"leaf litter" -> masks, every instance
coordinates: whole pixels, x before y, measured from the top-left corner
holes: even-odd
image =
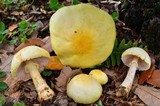
[[[12,105],[13,103],[14,102],[25,101],[26,105],[31,105],[38,106],[40,105],[36,100],[37,95],[34,87],[31,80],[27,81],[14,81],[12,77],[8,76],[10,75],[10,63],[13,56],[14,51],[15,47],[14,46],[3,44],[5,45],[0,45],[0,56],[1,60],[0,67],[3,71],[7,72],[7,76],[5,81],[7,82],[10,87],[9,87],[11,91],[7,92],[9,89],[3,93],[6,95],[12,94],[9,96],[7,96],[7,101],[6,105]],[[149,89],[145,86],[144,88],[138,86],[136,89],[136,93],[139,89],[141,92],[137,93],[138,98],[135,94],[133,97],[133,92],[131,92],[131,96],[126,99],[118,98],[114,97],[114,91],[118,85],[122,82],[125,77],[127,70],[121,66],[119,67],[123,69],[120,69],[113,68],[111,69],[104,69],[106,74],[109,76],[109,82],[107,85],[103,86],[104,90],[101,99],[102,100],[104,105],[107,106],[113,105],[122,106],[127,105],[145,106],[144,102],[145,103],[147,104],[149,100],[143,100],[143,102],[139,101],[140,95],[143,95],[140,93],[143,93],[149,97],[150,97],[155,101],[159,103],[159,96],[157,100],[156,98],[150,95],[154,95],[153,91],[158,90],[158,88],[154,88],[154,90],[148,89],[150,90],[146,92],[146,88]],[[12,15],[11,19],[4,18],[3,21],[9,22],[9,27],[10,33],[17,28],[17,24],[13,24],[22,19],[25,20],[32,21],[36,21],[38,24],[39,28],[37,32],[32,35],[32,39],[45,36],[47,38],[41,39],[42,43],[30,42],[34,44],[41,46],[51,53],[53,51],[51,47],[49,35],[50,34],[46,33],[48,30],[48,21],[50,17],[55,11],[46,11],[44,8],[44,2],[39,4],[41,4],[41,8],[36,8],[35,4],[31,8],[26,5],[23,7],[29,7],[27,8],[31,11],[27,12],[28,15],[25,15],[27,11],[16,11],[14,10],[9,12],[3,13],[4,12],[0,9],[1,13],[6,16],[10,14]],[[55,87],[57,94],[54,101],[53,100],[53,105],[64,106],[74,106],[79,105],[74,102],[66,96],[65,91],[65,87],[67,83],[72,77],[72,74],[74,77],[74,69],[72,69],[68,67],[65,67],[61,70],[65,72],[57,71],[53,71],[53,73],[57,75],[57,73],[61,74],[56,79],[52,79],[56,81]],[[159,81],[157,82],[159,72],[160,71],[151,69],[147,74],[142,77],[140,75],[140,79],[143,79],[141,84],[143,84],[147,82],[149,86],[150,84],[154,86],[158,87]],[[116,9],[112,8],[118,3],[113,3],[115,1],[111,0],[110,0],[106,2],[108,3],[103,2],[103,3],[98,2],[98,5],[111,13],[115,10],[118,11],[118,7],[116,5]],[[133,28],[129,28],[123,25],[118,27],[123,27],[122,29],[126,32],[127,32],[127,36],[131,32],[131,38],[137,36],[137,34],[132,32],[135,32],[131,29]],[[120,35],[118,31],[119,36],[125,36],[126,33],[125,33],[121,30]],[[91,104],[91,106],[96,105],[97,105],[96,102],[95,104]],[[120,20],[119,19],[117,24],[119,24]],[[12,48],[9,50],[5,48]],[[21,79],[24,79],[23,75]],[[38,21],[41,20],[40,24]],[[128,30],[124,30],[125,29],[130,29]],[[112,3],[115,5],[111,5]],[[137,73],[138,77],[139,73]],[[108,4],[109,2],[109,5],[105,5]],[[152,91],[149,93],[147,92]],[[72,0],[67,0],[70,1]],[[126,4],[121,4],[124,5]],[[80,69],[75,69],[78,70]],[[8,100],[10,99],[11,101]],[[50,105],[45,105],[48,106]]]

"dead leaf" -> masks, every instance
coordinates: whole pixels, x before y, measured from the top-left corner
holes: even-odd
[[[8,96],[15,99],[17,98],[18,99],[19,98],[21,94],[20,91],[18,91],[14,93]]]
[[[18,90],[21,82],[15,78],[13,77],[12,77],[9,73],[4,81],[6,84],[7,82],[8,88],[5,92],[5,95],[9,95],[12,94]]]
[[[45,69],[54,70],[62,70],[63,66],[63,64],[62,64],[57,56],[51,56],[49,62],[45,67]]]
[[[69,103],[67,95],[63,93],[59,92],[56,97],[53,104],[56,106],[71,106],[67,104]]]
[[[8,106],[12,106],[11,103],[15,103],[20,102],[20,98],[21,94],[20,91],[18,91],[14,93],[8,96],[7,95],[7,100],[5,105]]]
[[[117,74],[114,70],[105,69],[104,72],[110,77],[112,78],[110,79],[115,79],[118,75]]]
[[[152,76],[147,80],[147,84],[148,83],[157,87],[160,87],[160,70],[154,70]]]
[[[3,61],[1,65],[0,63],[0,69],[5,72],[8,73],[10,73],[11,63],[13,56],[14,55],[10,55],[10,56],[3,59],[5,61]]]
[[[21,44],[15,49],[14,53],[18,52],[20,50],[25,47],[33,45],[41,46],[42,47],[45,43],[39,38],[31,38],[29,39],[25,42]]]
[[[53,50],[51,45],[51,41],[49,40],[51,40],[49,36],[46,37],[41,41],[46,42],[44,43],[46,44],[41,47],[43,48],[49,52],[52,52]]]
[[[140,76],[139,82],[137,83],[142,84],[145,82],[151,77],[153,72],[155,68],[154,69],[153,64],[150,69],[141,73]]]
[[[59,77],[55,78],[57,82],[56,83],[56,89],[61,92],[65,92],[66,90],[67,83],[69,80],[70,79],[76,75],[82,73],[80,69],[77,69],[73,70],[69,67],[63,67],[63,69],[62,69],[60,74]]]
[[[148,70],[141,73],[139,81],[139,84],[142,84],[148,80],[151,76],[155,68],[155,57],[151,54],[150,53],[151,61],[151,66],[149,70],[148,68]]]
[[[136,89],[135,88],[135,93],[143,102],[149,106],[159,106],[160,104],[160,90],[158,89],[156,89],[152,87],[150,87],[138,85]]]
[[[11,32],[17,28],[19,26],[16,24],[11,24],[13,25],[9,26],[9,28],[8,28],[10,32]]]

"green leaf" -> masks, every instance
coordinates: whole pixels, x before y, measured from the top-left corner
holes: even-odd
[[[10,39],[10,44],[14,45],[15,44],[18,42],[18,38],[16,37],[14,37],[11,41]]]
[[[5,90],[8,86],[5,82],[0,82],[0,92]]]
[[[54,88],[54,84],[51,80],[50,82],[51,84],[51,88]]]
[[[74,5],[79,4],[79,0],[72,0],[72,5]]]
[[[100,99],[97,104],[99,106],[103,106],[102,101]]]
[[[44,70],[42,73],[43,76],[51,76],[52,72],[53,71],[50,71]]]
[[[116,59],[114,54],[111,54],[111,63],[113,67],[116,65]]]
[[[0,32],[3,32],[5,29],[5,24],[4,23],[0,21]]]
[[[3,106],[4,105],[6,101],[6,97],[4,95],[0,94],[0,106]]]
[[[0,70],[0,78],[7,76],[6,75],[6,73]]]
[[[133,43],[133,47],[137,47],[138,46],[138,42],[136,41]]]
[[[106,61],[106,64],[108,68],[111,67],[111,61],[109,60],[111,60],[110,56],[109,56]]]
[[[13,106],[25,106],[24,102],[20,102],[22,103],[14,103]]]
[[[33,23],[31,23],[30,26],[31,29],[34,30],[37,28],[37,24]]]
[[[144,49],[146,52],[148,50],[147,46],[145,46]]]
[[[114,49],[112,50],[115,50],[117,48],[118,44],[118,40],[116,38],[114,44]]]
[[[119,50],[123,50],[125,46],[125,42],[126,42],[124,38],[120,43],[118,48]]]
[[[143,49],[143,45],[141,44],[139,47]]]
[[[58,9],[63,7],[63,5],[62,5],[57,1],[59,0],[50,0],[49,8],[52,10],[58,10]]]
[[[115,11],[114,13],[113,11],[111,15],[114,21],[117,21],[119,17],[118,12]]]
[[[132,41],[130,41],[126,44],[126,48],[124,49],[127,49],[131,47],[132,45]]]
[[[21,30],[26,30],[24,29],[28,28],[29,23],[26,21],[24,20],[22,21],[18,24],[19,26],[20,31]]]
[[[121,54],[116,54],[116,61],[118,62],[116,62],[119,67],[121,63]]]
[[[14,0],[2,0],[2,2],[3,4],[8,6],[8,5],[12,4]]]

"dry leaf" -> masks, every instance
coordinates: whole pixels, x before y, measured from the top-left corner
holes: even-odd
[[[5,72],[8,73],[10,73],[11,63],[13,56],[14,55],[10,55],[9,57],[4,58],[4,62],[3,60],[2,64],[0,64],[0,69]]]
[[[152,87],[150,87],[138,85],[136,89],[135,88],[135,93],[143,102],[149,106],[159,106],[160,104],[160,90],[158,89],[156,89]]]
[[[13,25],[9,26],[9,28],[8,28],[10,32],[11,32],[17,28],[19,26],[16,24],[11,24]]]
[[[148,80],[151,76],[155,68],[154,69],[153,64],[150,69],[141,73],[140,76],[139,82],[137,83],[142,84]]]
[[[18,90],[21,82],[19,82],[16,78],[12,77],[9,73],[4,81],[6,84],[7,82],[8,88],[5,92],[5,95],[9,95],[12,94]]]
[[[42,47],[45,43],[39,38],[31,38],[29,39],[25,42],[21,44],[16,48],[14,52],[16,53],[17,52],[23,48],[28,46],[35,45]]]
[[[160,87],[160,70],[154,70],[152,76],[147,80],[147,84],[148,83],[157,87]]]
[[[51,40],[49,36],[46,37],[41,41],[46,42],[44,43],[46,44],[41,47],[43,48],[49,52],[52,52],[53,50],[51,45],[51,41],[49,40]]]
[[[74,76],[81,73],[81,70],[79,69],[72,70],[70,67],[63,67],[63,69],[62,69],[60,74],[59,77],[56,78],[56,82],[57,80],[56,85],[56,89],[61,92],[65,92],[66,90],[67,83],[69,80],[70,79]]]
[[[49,62],[45,67],[45,69],[54,70],[62,70],[63,66],[63,64],[62,64],[57,56],[51,56]]]
[[[148,70],[141,73],[139,81],[139,84],[142,84],[148,80],[151,76],[155,68],[155,57],[151,54],[150,53],[151,61],[151,66],[149,70],[148,68]]]

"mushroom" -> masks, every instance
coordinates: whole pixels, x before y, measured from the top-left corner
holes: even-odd
[[[92,5],[88,4],[82,4],[67,6],[64,7],[55,12],[50,19],[50,28],[49,26],[51,37],[51,41],[52,47],[56,54],[59,58],[62,64],[68,66],[75,68],[88,68],[98,64],[100,64],[108,58],[111,53],[113,48],[116,35],[116,33],[115,24],[111,16],[106,12]]]
[[[51,56],[50,55],[46,50],[41,48],[37,46],[30,46],[26,47],[17,52],[14,56],[11,63],[11,75],[15,77],[16,77],[17,72],[19,73],[19,71],[25,70],[26,73],[30,73],[29,74],[32,79],[38,94],[38,100],[41,101],[52,99],[52,98],[54,95],[54,94],[53,90],[49,87],[44,79],[43,80],[39,72],[39,68],[44,67],[48,62],[45,61],[45,59],[49,60],[47,59]],[[39,63],[36,61],[40,60],[41,58],[41,62]],[[21,75],[17,75],[19,76]],[[20,79],[22,79],[21,77]],[[27,77],[27,74],[26,75]]]
[[[67,95],[75,101],[75,102],[83,104],[90,104],[96,102],[100,97],[102,93],[102,86],[92,77],[86,74],[80,74],[75,76],[74,76],[68,84],[67,87]]]
[[[98,69],[94,69],[90,71],[89,75],[96,79],[101,85],[103,85],[107,83],[108,81],[108,77],[107,76],[102,70]]]
[[[135,76],[136,70],[145,71],[149,69],[151,65],[151,61],[150,57],[146,51],[141,48],[137,47],[133,47],[131,48],[130,48],[123,52],[123,53],[121,58],[124,64],[129,67],[129,70],[125,79],[122,83],[118,89],[116,93],[117,96],[128,96],[129,93],[131,89],[133,81]]]

